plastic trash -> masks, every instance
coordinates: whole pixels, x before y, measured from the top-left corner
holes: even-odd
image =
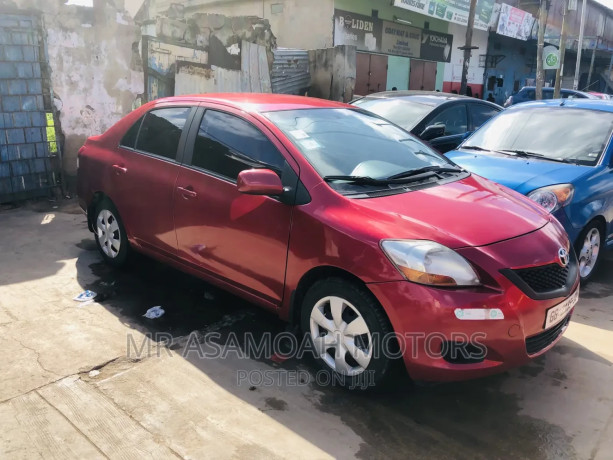
[[[100,371],[98,370],[91,370],[88,375],[89,375],[90,378],[93,378],[99,375],[100,373]]]
[[[97,293],[93,291],[87,290],[81,293],[73,298],[73,300],[80,302],[88,302],[93,300],[97,295]]]
[[[147,311],[143,316],[149,319],[156,319],[162,316],[165,312],[166,311],[159,306],[155,306],[151,308],[147,310]]]

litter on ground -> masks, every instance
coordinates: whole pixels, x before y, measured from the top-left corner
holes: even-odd
[[[147,311],[143,316],[149,319],[155,319],[161,317],[165,312],[166,311],[159,306],[155,306],[151,308],[147,310]]]
[[[80,302],[88,302],[93,300],[96,296],[96,292],[88,290],[82,292],[73,298],[73,300]]]

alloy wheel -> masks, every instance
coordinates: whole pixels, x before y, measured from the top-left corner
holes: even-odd
[[[345,299],[335,296],[329,296],[318,301],[312,309],[310,317],[310,331],[314,346],[321,359],[333,370],[342,375],[354,376],[363,372],[368,366],[372,358],[373,344],[371,333],[363,317],[355,307]]]
[[[580,276],[584,278],[588,277],[594,269],[598,260],[600,250],[601,238],[598,228],[593,228],[586,234],[582,248],[579,254],[579,260]]]
[[[102,209],[97,216],[96,227],[98,242],[105,255],[112,259],[117,257],[121,248],[121,237],[119,225],[117,220],[113,213],[107,209]]]

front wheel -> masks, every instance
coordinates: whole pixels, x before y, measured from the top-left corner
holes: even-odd
[[[600,225],[596,222],[591,222],[581,233],[576,243],[575,248],[578,259],[580,275],[582,283],[587,283],[593,276],[602,259],[604,240],[604,234]]]
[[[304,299],[301,312],[301,329],[311,342],[317,364],[321,369],[329,374],[331,383],[350,388],[366,389],[380,385],[387,379],[394,358],[398,358],[398,349],[396,340],[388,320],[378,302],[366,288],[342,279],[330,278],[316,282],[309,290]]]
[[[128,253],[128,241],[124,226],[114,205],[108,200],[104,198],[96,207],[95,212],[94,233],[97,246],[105,262],[113,266],[118,267],[124,265],[126,261]]]

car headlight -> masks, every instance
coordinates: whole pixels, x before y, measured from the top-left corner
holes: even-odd
[[[436,242],[423,240],[382,240],[381,245],[384,252],[405,278],[410,281],[422,284],[446,287],[475,286],[480,284],[478,276],[468,261],[456,252]]]
[[[558,185],[550,186],[537,189],[531,192],[526,196],[539,204],[551,213],[564,206],[570,203],[574,194],[574,186],[571,184],[560,184]]]

